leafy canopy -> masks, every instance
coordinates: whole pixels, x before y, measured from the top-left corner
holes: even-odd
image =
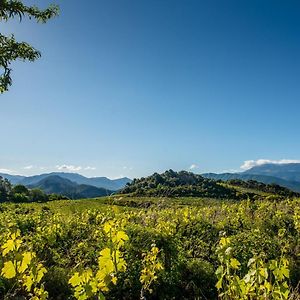
[[[12,84],[11,74],[11,70],[10,66],[12,62],[19,59],[25,61],[33,61],[41,56],[40,52],[34,48],[29,43],[16,41],[14,35],[6,36],[0,33],[0,93],[7,91]],[[30,19],[34,19],[38,22],[45,23],[53,17],[57,16],[59,11],[58,6],[54,5],[51,5],[47,8],[43,10],[35,6],[28,6],[17,0],[0,0],[0,21],[7,21],[10,19],[18,18],[20,23],[24,17],[28,17]]]

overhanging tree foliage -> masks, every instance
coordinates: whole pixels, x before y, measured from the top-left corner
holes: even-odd
[[[10,66],[12,62],[19,59],[25,61],[33,61],[41,56],[40,52],[34,48],[29,43],[16,41],[14,35],[6,36],[0,33],[0,93],[6,92],[12,83]],[[58,15],[58,6],[52,5],[47,8],[42,10],[35,6],[27,6],[20,1],[16,0],[0,0],[0,21],[8,21],[9,19],[18,18],[21,22],[24,17],[35,20],[38,22],[45,23],[53,17]]]

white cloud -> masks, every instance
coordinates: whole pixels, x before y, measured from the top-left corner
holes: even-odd
[[[300,163],[300,160],[283,159],[279,160],[260,159],[259,159],[257,160],[250,160],[244,161],[243,165],[240,168],[243,170],[247,170],[253,167],[262,165],[271,163],[272,164],[281,164],[296,163]]]
[[[113,180],[120,179],[126,177],[126,176],[122,174],[118,175],[120,176],[111,177],[109,178]]]
[[[193,164],[188,168],[191,170],[197,169],[198,167],[198,165],[194,164]]]
[[[22,169],[27,170],[33,169],[33,165],[29,165],[27,166],[26,166]]]
[[[17,173],[16,172],[12,170],[4,168],[0,168],[0,173],[13,174]]]
[[[217,173],[235,173],[239,172],[239,170],[233,169],[224,169],[226,170],[223,170],[220,172]]]
[[[133,169],[132,167],[124,166],[123,167],[124,170],[129,170],[129,171]]]
[[[64,164],[62,165],[56,165],[56,169],[62,171],[78,171],[82,170],[82,167],[80,166],[68,165]]]
[[[55,168],[60,171],[71,171],[71,172],[83,170],[89,171],[96,170],[96,167],[90,166],[86,166],[86,167],[71,165],[64,164],[62,165],[56,165],[56,167]]]
[[[85,170],[96,170],[96,167],[95,167],[88,166],[83,169]]]

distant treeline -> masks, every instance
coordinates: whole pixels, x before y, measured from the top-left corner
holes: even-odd
[[[8,180],[0,176],[0,203],[3,202],[14,202],[18,203],[23,202],[43,202],[61,199],[68,199],[68,198],[62,195],[55,194],[51,194],[49,195],[43,192],[42,190],[38,189],[29,189],[23,185],[17,185],[13,186]]]

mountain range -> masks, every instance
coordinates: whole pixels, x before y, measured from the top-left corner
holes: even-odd
[[[82,184],[78,184],[69,180],[70,179],[63,178],[57,175],[51,175],[46,177],[34,184],[26,186],[31,189],[36,188],[43,190],[47,194],[60,194],[68,197],[72,199],[87,198],[92,198],[104,196],[107,196],[113,193],[113,191],[103,188],[99,188],[94,186]]]
[[[213,173],[208,173],[202,174],[202,176],[210,179],[221,180],[225,181],[228,180],[237,179],[246,181],[249,180],[253,180],[261,182],[267,184],[277,184],[284,187],[296,192],[300,192],[300,163],[276,164],[269,163],[266,164],[255,166],[250,169],[243,172],[237,173],[223,173],[219,174]]]
[[[127,183],[131,183],[133,181],[126,177],[115,179],[110,179],[106,177],[95,177],[89,178],[76,173],[53,172],[44,174],[29,176],[12,175],[0,173],[0,176],[8,179],[13,185],[20,184],[27,186],[29,188],[39,188],[48,193],[54,193],[69,196],[67,197],[74,198],[97,197],[111,194],[124,188]],[[244,181],[253,180],[267,184],[276,184],[296,192],[300,192],[300,163],[280,164],[272,164],[270,163],[252,167],[252,168],[243,172],[233,173],[223,173],[219,174],[213,173],[200,174],[205,178],[225,181],[235,179],[243,180]]]
[[[111,194],[115,191],[122,189],[127,183],[131,182],[131,179],[125,177],[117,179],[110,179],[106,177],[95,177],[89,178],[76,173],[53,172],[49,173],[31,176],[27,176],[13,175],[0,173],[0,176],[9,180],[13,185],[20,184],[32,189],[33,188],[38,188],[49,194],[53,193],[67,196],[73,199],[105,196]]]
[[[40,181],[50,176],[58,176],[69,180],[78,184],[82,184],[89,185],[114,191],[118,190],[124,187],[126,183],[131,182],[131,179],[125,177],[117,179],[110,179],[106,177],[93,177],[89,178],[79,174],[75,173],[55,172],[48,173],[37,175],[31,176],[27,176],[13,175],[1,173],[0,174],[3,178],[7,178],[12,184],[21,184],[27,186],[36,184]]]

